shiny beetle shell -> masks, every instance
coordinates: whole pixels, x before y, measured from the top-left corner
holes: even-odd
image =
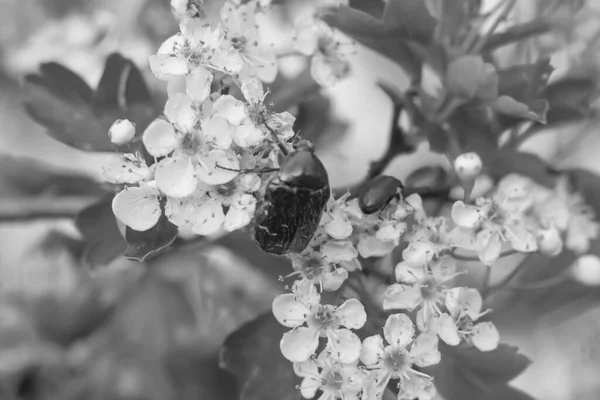
[[[254,240],[264,251],[276,254],[300,253],[307,247],[319,225],[324,210],[330,196],[330,190],[327,172],[319,159],[310,150],[298,150],[293,153],[284,161],[279,172],[267,183],[263,197],[259,202],[255,213]]]
[[[361,191],[358,198],[360,208],[364,214],[372,214],[381,210],[395,197],[401,198],[402,194],[403,185],[401,181],[394,177],[386,175],[379,175],[366,184]]]

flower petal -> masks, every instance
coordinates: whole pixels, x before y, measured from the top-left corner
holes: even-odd
[[[320,386],[320,381],[313,377],[306,377],[301,381],[300,388],[300,392],[302,396],[306,399],[311,399],[315,397],[316,393]],[[315,370],[316,377],[319,373]]]
[[[349,75],[351,69],[348,61],[336,55],[334,56],[326,56],[319,52],[314,54],[311,61],[311,75],[319,85],[326,87],[330,87],[335,85],[341,80]]]
[[[168,196],[175,198],[181,198],[189,196],[195,191],[198,183],[195,171],[196,170],[190,158],[186,157],[175,157],[161,160],[157,165],[155,172],[155,177],[156,183],[159,189]]]
[[[415,332],[415,326],[409,317],[405,314],[396,314],[390,315],[387,319],[383,329],[386,341],[391,345],[398,348],[405,348],[412,342]]]
[[[232,128],[227,120],[220,116],[214,116],[206,120],[202,121],[202,130],[206,138],[213,143],[219,148],[224,149],[229,148],[232,142]]]
[[[364,233],[359,235],[359,240],[357,245],[357,249],[360,255],[365,258],[374,257],[382,257],[387,255],[396,247],[395,243],[391,242],[384,242],[368,234]]]
[[[241,89],[242,93],[247,101],[251,103],[258,103],[262,102],[265,95],[263,85],[259,79],[253,78],[242,81]]]
[[[319,34],[318,25],[314,19],[306,17],[298,20],[295,24],[295,30],[296,32],[293,43],[295,48],[304,55],[312,55],[316,51],[317,47]]]
[[[457,287],[449,290],[446,294],[445,303],[448,310],[453,317],[458,317],[463,312],[467,315],[474,321],[479,317],[483,303],[481,295],[477,289],[462,287]]]
[[[213,74],[204,68],[198,67],[185,77],[185,83],[187,95],[196,103],[200,103],[207,99],[211,92],[211,84],[213,80]]]
[[[296,375],[300,377],[314,377],[318,376],[318,367],[316,361],[313,359],[309,359],[306,361],[297,363],[293,363],[293,368]]]
[[[352,225],[348,219],[346,214],[342,210],[338,209],[331,213],[332,220],[323,226],[325,232],[335,239],[345,239],[349,237],[352,233],[353,229]]]
[[[226,214],[223,226],[227,232],[231,232],[242,228],[248,225],[252,220],[254,213],[252,209],[242,209],[230,207]]]
[[[384,294],[383,308],[386,310],[399,309],[412,310],[420,304],[422,300],[422,295],[420,289],[414,287],[409,285],[397,284],[391,284],[386,290]]]
[[[103,176],[108,182],[118,184],[134,184],[151,177],[151,172],[144,160],[137,157],[134,154],[127,154],[116,155],[107,160],[102,167],[102,172]]]
[[[230,95],[223,95],[216,100],[213,104],[213,108],[215,115],[221,117],[225,119],[230,123],[235,126],[239,126],[248,116],[246,112],[245,106],[243,102]]]
[[[187,61],[183,58],[162,54],[158,54],[149,56],[149,64],[153,73],[159,80],[166,81],[174,77],[186,75],[188,71]]]
[[[234,152],[215,149],[209,152],[207,156],[197,156],[202,168],[197,169],[198,178],[205,183],[211,185],[221,185],[229,182],[239,175],[239,162]]]
[[[421,333],[414,341],[410,351],[410,355],[414,364],[418,365],[420,367],[424,367],[436,364],[440,362],[441,356],[440,352],[438,350],[438,339],[437,335],[430,333]]]
[[[198,115],[195,109],[192,100],[188,97],[186,93],[177,93],[169,97],[165,105],[164,114],[170,122],[174,124],[181,132],[189,132],[193,130],[198,120]]]
[[[404,261],[400,261],[396,266],[394,271],[396,280],[398,282],[411,285],[424,278],[426,273],[425,267],[419,266],[414,266]]]
[[[454,320],[450,315],[444,313],[439,317],[438,328],[438,334],[441,339],[447,344],[452,346],[456,346],[460,343],[461,339],[458,333],[458,329]]]
[[[357,335],[346,329],[336,329],[327,331],[328,342],[327,347],[331,353],[332,358],[344,364],[348,364],[356,362],[359,358],[361,351],[361,342]]]
[[[302,325],[310,314],[310,309],[297,299],[296,295],[289,293],[291,294],[284,294],[276,296],[272,305],[272,311],[276,319],[283,325],[290,328],[294,328]]]
[[[155,157],[163,157],[171,153],[174,149],[179,147],[179,142],[172,124],[164,119],[157,119],[150,124],[143,133],[143,143],[148,152],[151,155]]]
[[[480,259],[484,264],[488,265],[492,265],[496,262],[499,257],[501,251],[502,245],[499,234],[492,230],[486,229],[478,232],[476,237],[478,248],[478,255]]]
[[[122,191],[115,196],[112,203],[112,209],[117,219],[132,229],[139,231],[145,231],[150,229],[156,225],[162,213],[160,207],[159,194],[158,190],[147,186],[142,187],[133,187]]]
[[[494,325],[490,322],[483,322],[476,325],[475,324],[473,336],[471,338],[474,346],[481,351],[491,351],[497,348],[500,338],[499,333]]]
[[[465,204],[463,201],[457,201],[453,204],[451,212],[451,216],[454,222],[461,227],[472,228],[478,227],[482,221],[482,216],[479,207],[474,206]]]
[[[221,203],[215,200],[211,200],[203,204],[194,210],[190,217],[190,219],[193,225],[192,228],[193,232],[199,235],[210,235],[214,234],[222,227],[225,217]]]
[[[348,328],[353,329],[359,329],[363,327],[366,322],[367,318],[364,306],[359,300],[355,299],[348,299],[341,305],[337,309],[336,313],[339,319],[340,324]]]
[[[298,327],[284,334],[280,342],[280,349],[284,357],[290,361],[295,362],[302,362],[308,360],[315,352],[319,343],[319,331],[310,327]]]
[[[321,254],[324,262],[335,263],[343,261],[350,261],[356,259],[358,256],[358,252],[354,246],[351,241],[340,241],[330,240],[325,243],[321,248]]]
[[[532,232],[528,230],[523,221],[515,219],[510,219],[503,224],[506,239],[514,249],[520,252],[532,252],[537,251],[538,248],[536,239]]]
[[[347,279],[348,277],[348,271],[343,268],[337,268],[330,272],[322,274],[322,280],[323,290],[328,291],[334,291],[338,290]]]
[[[364,364],[368,366],[376,364],[382,358],[384,351],[384,347],[383,338],[379,335],[374,335],[364,339],[363,341],[360,359]]]

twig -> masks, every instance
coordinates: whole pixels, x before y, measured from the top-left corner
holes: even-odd
[[[486,52],[491,51],[519,40],[525,39],[533,36],[542,34],[550,30],[553,24],[547,19],[543,18],[539,18],[522,24],[515,25],[507,29],[506,31],[491,35],[483,46],[482,51]]]
[[[27,221],[35,219],[61,219],[74,217],[85,207],[93,203],[98,198],[90,196],[62,196],[58,197],[49,197],[27,198],[20,197],[10,198],[0,198],[0,222],[8,222]]]
[[[485,297],[490,288],[491,269],[491,265],[485,265],[486,269],[484,275],[482,283],[481,296]]]

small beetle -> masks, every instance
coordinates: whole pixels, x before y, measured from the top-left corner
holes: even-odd
[[[296,150],[285,159],[276,175],[267,182],[263,197],[259,202],[255,214],[255,223],[253,235],[255,241],[264,251],[276,254],[300,253],[307,247],[317,229],[330,195],[330,189],[327,172],[322,163],[314,153],[312,143],[305,141],[300,141],[296,146]]]
[[[360,208],[364,214],[372,214],[381,210],[394,198],[402,199],[402,190],[404,187],[401,181],[394,177],[386,175],[379,175],[371,180],[362,188],[358,198]]]

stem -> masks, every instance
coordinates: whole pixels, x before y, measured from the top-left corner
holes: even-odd
[[[73,218],[85,207],[93,203],[98,198],[91,196],[61,196],[59,197],[49,197],[27,198],[17,197],[0,199],[0,222],[8,222],[29,221],[35,219],[60,219]]]
[[[488,292],[490,288],[491,278],[491,267],[490,265],[486,265],[486,269],[484,275],[482,283],[482,287],[481,292],[482,297],[485,297]]]
[[[494,32],[502,21],[506,19],[516,4],[516,0],[508,0],[506,5],[502,11],[498,16],[492,23],[486,33],[482,35],[474,46],[470,51],[474,53],[479,53],[483,48],[487,42],[490,37]]]

